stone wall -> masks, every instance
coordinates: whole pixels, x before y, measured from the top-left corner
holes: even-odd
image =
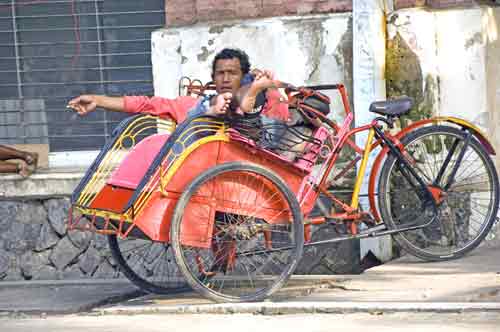
[[[106,237],[85,232],[67,230],[66,222],[70,205],[69,198],[55,198],[53,199],[0,201],[0,280],[6,281],[25,280],[44,280],[118,277],[119,273],[114,269],[115,264],[110,257]]]
[[[66,280],[88,278],[104,279],[115,278],[124,278],[111,255],[106,236],[74,230],[67,230],[67,220],[70,198],[54,198],[52,199],[13,201],[0,201],[0,281],[43,280]],[[305,252],[304,258],[300,263],[296,273],[305,274],[360,273],[359,250],[353,241],[347,241],[342,243],[308,248]],[[338,229],[333,226],[324,225],[322,226],[313,226],[313,240],[322,240],[337,235]]]

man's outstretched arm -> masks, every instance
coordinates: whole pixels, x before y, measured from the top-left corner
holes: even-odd
[[[72,109],[76,111],[79,115],[85,115],[93,111],[98,107],[113,111],[124,112],[125,108],[124,97],[113,97],[102,95],[81,95],[69,101],[67,107]]]
[[[106,110],[130,113],[142,113],[171,118],[178,123],[182,122],[186,118],[188,110],[192,109],[197,104],[197,99],[192,97],[185,96],[171,99],[160,97],[134,96],[112,97],[101,95],[82,95],[69,101],[67,108],[73,109],[81,115],[85,115],[95,110],[99,107]]]

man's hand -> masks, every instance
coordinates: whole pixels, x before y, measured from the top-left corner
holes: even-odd
[[[258,94],[260,92],[265,89],[277,87],[277,81],[275,81],[275,76],[273,72],[269,70],[264,70],[255,69],[250,73],[255,77],[250,87],[250,93]]]
[[[228,92],[217,95],[218,96],[214,97],[214,101],[212,105],[210,105],[209,109],[206,114],[209,115],[220,116],[225,114],[229,109],[232,97],[232,93]]]
[[[257,95],[261,92],[266,89],[275,88],[279,85],[279,81],[275,81],[273,72],[269,70],[261,70],[255,69],[251,72],[254,77],[254,80],[251,84],[241,87],[236,96],[239,103],[239,110],[244,113],[251,113],[254,108],[257,99]]]
[[[260,79],[258,78],[266,77],[270,79],[274,79],[275,75],[273,74],[275,73],[270,70],[265,70],[267,69],[262,70],[258,69],[253,69],[251,72],[255,79]]]
[[[92,95],[82,95],[80,96],[75,98],[69,101],[67,107],[68,108],[75,110],[78,114],[83,116],[84,115],[93,111],[97,108],[97,103],[94,96]]]

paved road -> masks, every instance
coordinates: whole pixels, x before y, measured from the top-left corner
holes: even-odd
[[[292,331],[315,332],[329,332],[333,331],[356,332],[365,330],[376,331],[423,331],[456,332],[467,331],[498,332],[500,324],[500,313],[496,312],[442,314],[434,313],[401,313],[383,314],[379,312],[372,313],[340,314],[307,314],[272,316],[242,314],[234,315],[157,315],[115,316],[111,315],[99,316],[49,316],[45,318],[0,318],[0,332],[29,332],[33,331],[42,332],[121,332],[125,331],[160,332],[216,331],[221,332],[252,332],[259,331],[288,332]]]

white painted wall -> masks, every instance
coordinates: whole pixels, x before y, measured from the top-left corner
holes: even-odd
[[[152,37],[152,54],[155,94],[167,97],[177,97],[179,77],[186,76],[199,78],[205,82],[210,80],[210,68],[212,59],[216,52],[225,47],[236,47],[244,49],[249,55],[254,67],[273,69],[280,79],[296,84],[336,83],[345,81],[343,63],[338,61],[338,49],[343,35],[347,32],[350,14],[337,14],[300,17],[277,18],[239,22],[224,22],[219,31],[208,25],[198,25],[182,28],[157,30]],[[396,11],[396,18],[388,26],[388,38],[393,38],[398,31],[419,58],[423,76],[429,74],[440,81],[439,89],[436,93],[435,113],[441,115],[460,116],[489,131],[488,114],[494,111],[488,103],[487,68],[487,58],[496,55],[488,53],[488,44],[494,42],[498,37],[496,17],[500,17],[500,9],[477,7],[478,8],[437,11],[410,9]],[[366,110],[372,100],[385,98],[383,34],[381,10],[367,14],[372,10],[383,7],[378,0],[373,2],[360,1],[362,10],[356,16],[353,30],[355,61],[354,70],[356,99],[354,100],[357,124],[367,123],[373,117]],[[322,28],[322,38],[319,45],[315,45],[314,31],[319,23]],[[319,62],[321,70],[310,77]],[[209,55],[200,60],[200,56],[205,53]]]
[[[345,83],[343,54],[339,53],[343,35],[351,33],[349,28],[350,14],[336,14],[334,15],[317,15],[301,17],[288,17],[232,22],[225,22],[219,26],[201,24],[193,26],[158,30],[152,34],[152,57],[155,95],[173,98],[178,95],[178,79],[183,76],[201,79],[204,83],[211,80],[211,63],[216,53],[226,47],[234,47],[242,49],[248,53],[253,67],[271,69],[276,73],[278,79],[297,85],[312,84]],[[335,98],[335,108],[341,111],[339,98]],[[341,112],[336,112],[333,117],[341,117]]]
[[[435,80],[439,79],[439,89],[435,91],[436,101],[434,111],[436,115],[446,115],[460,117],[472,122],[487,132],[488,128],[488,113],[495,110],[488,110],[487,95],[486,62],[487,58],[488,28],[485,24],[488,20],[488,11],[485,7],[461,10],[450,10],[433,12],[416,9],[401,10],[397,14],[397,18],[388,27],[388,38],[393,39],[396,33],[400,34],[419,58],[423,77],[430,74]]]

